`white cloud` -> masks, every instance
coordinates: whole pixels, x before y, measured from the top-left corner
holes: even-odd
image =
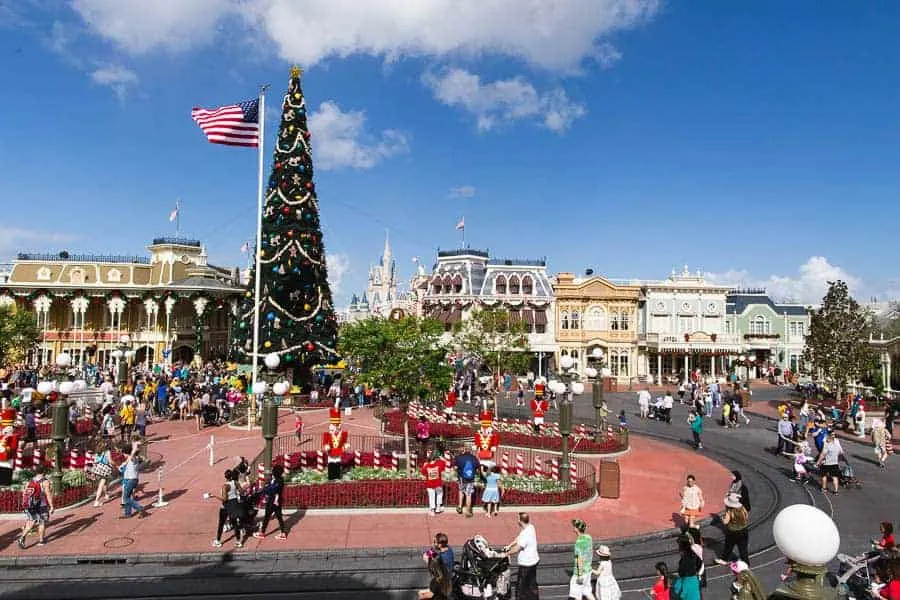
[[[381,130],[380,136],[374,137],[367,134],[364,129],[366,117],[363,111],[342,111],[338,105],[331,101],[325,101],[309,116],[309,127],[312,134],[312,147],[317,167],[325,170],[346,167],[361,169],[371,168],[386,158],[409,151],[409,135],[401,131],[390,129]]]
[[[91,74],[91,80],[98,84],[110,87],[116,94],[120,100],[124,100],[126,94],[129,86],[135,85],[140,81],[136,73],[124,67],[115,65],[108,65],[94,70]]]
[[[263,32],[276,47],[281,58],[309,66],[328,58],[362,54],[394,60],[404,56],[500,55],[520,58],[529,64],[552,70],[576,70],[587,59],[606,67],[621,56],[605,38],[615,32],[637,27],[657,14],[661,0],[405,0],[382,0],[374,3],[349,0],[207,0],[202,2],[178,0],[74,0],[72,6],[93,31],[127,52],[141,54],[156,50],[179,51],[210,44],[216,37],[230,34],[221,31],[223,24],[238,17],[248,26]]]
[[[770,296],[776,299],[785,300],[806,304],[819,304],[826,292],[830,281],[842,280],[847,283],[851,294],[857,295],[857,301],[868,302],[867,287],[861,279],[854,276],[841,267],[831,264],[826,257],[812,256],[799,267],[796,275],[772,275],[762,278],[755,278],[744,270],[730,270],[724,273],[706,273],[707,280],[742,288],[755,287],[765,288]]]
[[[559,88],[546,93],[539,93],[533,85],[521,77],[483,83],[478,75],[459,68],[451,68],[441,76],[428,73],[423,78],[425,84],[430,87],[438,100],[450,106],[458,106],[475,116],[478,130],[484,132],[503,124],[525,119],[536,120],[545,127],[558,133],[564,132],[577,119],[587,113],[585,107],[570,100],[563,89]]]
[[[348,272],[350,267],[350,261],[348,256],[344,254],[332,253],[326,253],[326,262],[328,274],[328,278],[333,297],[342,294],[342,284],[345,276]]]
[[[9,254],[15,252],[25,252],[33,250],[48,251],[48,246],[74,241],[80,239],[79,235],[63,232],[50,232],[21,228],[0,226],[0,254]]]
[[[450,190],[450,196],[454,198],[469,198],[474,197],[476,192],[476,188],[470,185],[464,185],[455,187]]]

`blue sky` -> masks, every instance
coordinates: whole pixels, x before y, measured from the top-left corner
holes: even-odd
[[[256,152],[208,144],[188,116],[192,105],[215,106],[252,97],[259,83],[272,83],[271,104],[280,102],[293,61],[305,66],[304,87],[313,115],[313,145],[324,232],[340,303],[364,287],[368,265],[377,260],[388,228],[401,272],[408,276],[415,255],[430,265],[436,249],[459,245],[455,223],[465,214],[467,242],[505,257],[548,257],[552,272],[589,268],[612,277],[662,278],[685,263],[721,281],[768,286],[775,294],[809,302],[820,298],[826,279],[845,277],[859,296],[900,296],[894,252],[899,203],[900,82],[900,5],[776,0],[753,2],[622,0],[423,0],[413,12],[396,2],[360,3],[350,0],[209,0],[205,3],[117,0],[24,0],[0,5],[0,139],[1,260],[22,249],[142,253],[151,236],[175,233],[166,216],[181,198],[183,233],[202,238],[218,264],[244,264],[239,248],[255,227]]]

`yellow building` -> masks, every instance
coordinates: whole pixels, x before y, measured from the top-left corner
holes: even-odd
[[[577,278],[571,273],[559,273],[554,281],[557,352],[556,361],[558,365],[560,356],[567,355],[573,358],[578,372],[582,374],[586,366],[607,366],[615,378],[623,382],[637,376],[638,356],[638,307],[642,294],[640,285],[617,284],[599,276]]]
[[[128,335],[136,362],[148,365],[224,357],[228,349],[230,327],[237,300],[244,291],[239,285],[237,271],[208,265],[206,251],[197,239],[155,238],[149,248],[150,256],[70,255],[64,251],[58,254],[19,254],[5,282],[0,284],[0,305],[15,303],[18,308],[33,311],[42,333],[40,345],[30,358],[31,364],[48,364],[61,352],[71,353],[75,366],[90,362],[107,367],[113,362],[112,354],[123,335]]]

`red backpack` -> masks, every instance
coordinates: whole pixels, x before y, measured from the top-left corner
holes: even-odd
[[[44,494],[42,484],[44,480],[36,480],[32,479],[25,487],[23,491],[23,504],[26,511],[33,512],[39,512],[43,504],[43,496]]]

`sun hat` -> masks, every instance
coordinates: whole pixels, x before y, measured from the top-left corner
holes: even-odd
[[[735,493],[729,493],[726,497],[724,503],[726,507],[731,508],[741,508],[742,506],[741,500],[739,495]]]
[[[749,571],[749,567],[747,563],[741,560],[737,560],[730,563],[730,569],[735,575],[745,571]]]
[[[606,545],[601,545],[597,547],[596,553],[597,555],[603,557],[610,557],[610,548]]]

